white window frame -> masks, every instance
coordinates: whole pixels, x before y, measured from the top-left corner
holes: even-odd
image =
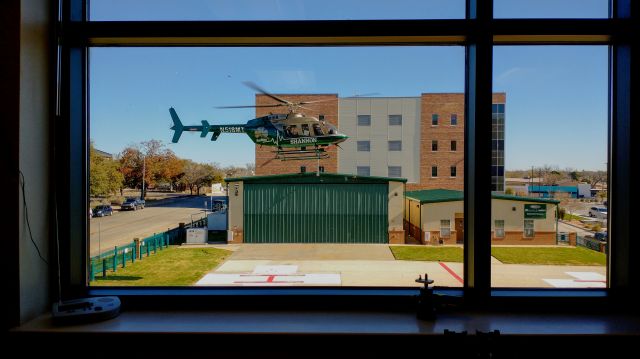
[[[505,238],[505,221],[503,220],[494,220],[494,237],[497,238]],[[498,224],[500,221],[502,225],[500,226],[498,226]]]

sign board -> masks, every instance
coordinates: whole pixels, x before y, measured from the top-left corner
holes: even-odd
[[[207,229],[205,228],[188,228],[187,231],[187,238],[186,243],[189,244],[202,244],[207,243]]]
[[[546,219],[546,215],[547,209],[546,204],[525,204],[524,207],[524,218],[527,219]]]

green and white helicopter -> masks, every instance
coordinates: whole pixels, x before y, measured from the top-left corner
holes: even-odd
[[[322,159],[330,157],[325,148],[346,141],[348,136],[339,132],[335,126],[327,122],[304,114],[299,109],[307,109],[304,105],[321,102],[332,101],[328,100],[293,102],[286,100],[269,93],[253,83],[245,83],[246,85],[278,102],[272,105],[234,106],[218,107],[223,108],[288,107],[288,114],[272,114],[252,119],[245,124],[211,125],[205,120],[201,121],[201,125],[192,125],[186,126],[182,124],[174,108],[168,109],[174,124],[171,128],[174,132],[172,142],[177,144],[183,131],[200,132],[200,137],[205,137],[209,132],[213,133],[211,140],[215,142],[221,133],[246,133],[255,144],[276,147],[274,158],[284,160]]]

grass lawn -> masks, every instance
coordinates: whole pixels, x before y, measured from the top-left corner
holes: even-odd
[[[213,248],[179,248],[175,246],[171,246],[150,256],[137,261],[132,264],[128,262],[126,268],[118,268],[117,272],[107,271],[107,278],[97,277],[95,281],[90,282],[90,286],[190,286],[196,283],[200,278],[223,262],[230,255],[231,251]]]
[[[579,247],[492,247],[492,256],[505,264],[526,264],[549,265],[592,265],[597,266],[606,264],[606,254]],[[463,251],[462,247],[441,247],[419,246],[391,246],[390,248],[396,260],[458,262],[463,262]]]
[[[579,216],[567,213],[565,213],[563,219],[564,220],[570,221],[571,220],[577,220],[579,221],[584,219],[584,217]]]
[[[528,264],[551,265],[606,265],[606,254],[580,247],[543,247],[539,248],[531,247],[492,247],[492,255],[501,262],[507,264]]]
[[[441,247],[419,246],[389,246],[396,260],[425,261],[459,262],[463,262],[463,251],[462,247]]]

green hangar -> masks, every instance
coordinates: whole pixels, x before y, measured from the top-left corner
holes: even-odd
[[[229,225],[229,243],[404,243],[403,217],[404,195],[406,179],[327,173],[301,173],[279,175],[226,178],[229,201],[228,221]]]

